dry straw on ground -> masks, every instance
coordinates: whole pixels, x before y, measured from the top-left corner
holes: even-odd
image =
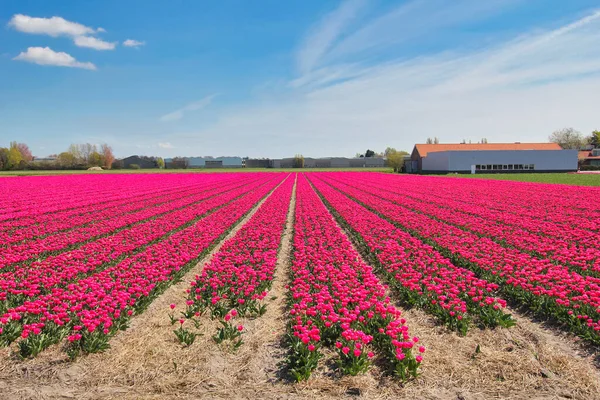
[[[273,287],[267,298],[267,313],[258,319],[242,321],[246,329],[243,347],[236,352],[221,348],[211,340],[216,324],[207,317],[202,317],[202,335],[190,348],[184,348],[176,341],[168,316],[170,303],[183,304],[189,281],[200,272],[218,247],[191,271],[181,283],[171,287],[151,305],[145,313],[133,319],[130,329],[117,335],[106,353],[84,356],[71,364],[57,347],[28,362],[11,359],[9,349],[0,351],[0,399],[196,399],[201,398],[324,399],[328,398],[405,399],[600,399],[600,372],[594,364],[594,354],[585,351],[586,347],[571,336],[546,328],[513,310],[518,325],[508,329],[482,330],[473,328],[466,337],[461,337],[437,325],[432,318],[418,309],[404,311],[413,334],[418,335],[427,348],[420,378],[402,387],[376,369],[359,377],[340,377],[325,361],[308,382],[294,385],[283,379],[281,362],[285,356],[285,349],[280,345],[285,329],[285,288],[290,257],[295,200],[294,190]],[[232,236],[251,218],[249,214],[228,237]]]

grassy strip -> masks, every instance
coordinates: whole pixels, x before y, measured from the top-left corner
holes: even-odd
[[[476,179],[503,180],[536,183],[553,184],[578,185],[583,186],[600,186],[600,174],[586,174],[564,173],[501,173],[497,174],[455,174],[441,175],[445,177]]]

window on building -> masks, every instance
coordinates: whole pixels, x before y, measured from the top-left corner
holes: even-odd
[[[529,165],[527,164],[525,164],[524,167],[525,170],[529,170]]]
[[[534,170],[534,164],[530,164],[529,167],[530,170]]]
[[[508,168],[508,165],[503,165],[502,169],[505,170],[509,169]]]
[[[481,169],[481,165],[476,165],[476,170],[480,170]]]
[[[492,165],[487,165],[487,169],[490,170],[492,170]]]
[[[486,170],[486,165],[481,165],[480,168],[482,170]]]
[[[509,170],[513,170],[513,164],[509,164],[508,167]]]

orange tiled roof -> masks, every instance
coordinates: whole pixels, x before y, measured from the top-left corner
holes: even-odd
[[[585,159],[591,156],[592,152],[588,150],[584,150],[586,151],[579,151],[578,154],[578,159]]]
[[[416,144],[415,146],[421,157],[425,157],[430,152],[450,151],[473,150],[479,151],[510,150],[563,150],[557,143],[489,143],[481,144],[477,143],[475,144]]]

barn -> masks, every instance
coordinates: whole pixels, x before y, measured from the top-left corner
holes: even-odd
[[[447,173],[451,172],[464,173],[555,172],[562,172],[577,171],[578,150],[563,150],[557,143],[525,143],[515,142],[517,143],[437,144],[416,144],[413,150],[409,161],[405,164],[406,172],[413,173]]]

